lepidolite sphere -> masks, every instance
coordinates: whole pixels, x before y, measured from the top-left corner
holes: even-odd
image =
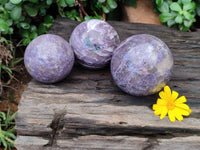
[[[164,87],[166,83],[170,78],[172,73],[173,63],[173,58],[171,53],[169,49],[165,43],[158,38],[154,36],[146,34],[135,35],[130,37],[124,41],[118,46],[113,55],[111,62],[111,72],[114,80],[118,87],[123,90],[123,91],[132,95],[141,96],[150,95],[155,93],[159,91]]]
[[[70,72],[73,66],[74,62],[74,54],[68,42],[59,36],[51,34],[44,34],[34,39],[27,47],[25,51],[24,61],[26,69],[33,78],[41,82],[46,83],[52,83],[57,82],[65,78]]]
[[[111,59],[114,50],[120,42],[119,37],[117,33],[113,27],[105,21],[94,19],[83,22],[76,27],[73,31],[70,38],[70,45],[71,45],[76,57],[78,62],[82,65],[88,68],[101,68],[105,66]]]

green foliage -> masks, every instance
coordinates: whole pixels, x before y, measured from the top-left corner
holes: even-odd
[[[15,132],[15,124],[14,120],[17,113],[16,111],[14,114],[11,114],[10,109],[10,107],[7,112],[8,113],[2,112],[0,110],[0,145],[4,146],[4,148],[5,150],[9,149],[10,150],[13,146],[14,148],[14,140],[16,139]]]
[[[0,37],[0,50],[1,48],[0,55],[0,81],[4,83],[4,79],[3,81],[1,80],[5,78],[4,77],[8,78],[8,76],[11,80],[13,73],[12,69],[19,63],[24,59],[21,57],[16,57],[15,53],[16,51],[17,50],[13,48],[12,42],[8,40],[3,37]]]
[[[200,15],[200,0],[195,0],[196,4],[196,13],[199,17]]]
[[[89,1],[85,0],[1,0],[0,13],[0,34],[6,35],[15,33],[19,33],[22,39],[22,44],[25,46],[29,44],[31,40],[32,40],[39,35],[46,33],[51,26],[54,20],[54,18],[58,15],[62,17],[67,17],[73,20],[82,21],[90,19],[106,19],[106,15],[110,13],[118,7],[119,0],[93,0]],[[127,5],[136,7],[136,0],[120,0]]]
[[[47,15],[47,10],[54,1],[55,0],[6,0],[2,0],[0,8],[0,32],[5,35],[9,34],[13,34],[13,32],[18,32],[22,38],[22,42],[25,46],[33,39],[39,35],[47,32],[47,31],[50,27],[54,19],[51,15]],[[40,21],[36,21],[38,20],[38,17]]]
[[[134,6],[136,9],[137,5],[136,0],[123,0],[123,3],[128,6]]]
[[[153,0],[154,6],[154,10],[160,14],[159,17],[160,21],[166,24],[167,24],[168,27],[171,27],[177,25],[180,30],[184,31],[188,31],[192,24],[196,21],[195,17],[197,12],[196,5],[196,4],[198,4],[191,0],[179,0],[175,1],[169,0]],[[199,3],[199,0],[198,1]]]

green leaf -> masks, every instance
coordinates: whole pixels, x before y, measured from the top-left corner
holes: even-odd
[[[16,136],[12,133],[8,132],[4,132],[4,136],[5,135],[10,138],[15,139],[16,139]]]
[[[196,4],[196,12],[199,17],[200,15],[200,2]]]
[[[163,3],[163,0],[156,0],[156,3],[158,7],[161,7]]]
[[[22,0],[10,0],[11,3],[16,5],[22,2]]]
[[[70,7],[74,6],[75,0],[65,0],[66,4],[70,6]]]
[[[32,40],[38,36],[37,32],[32,32],[30,35],[30,39]]]
[[[51,5],[53,2],[53,0],[48,0],[46,1],[47,5]]]
[[[8,34],[13,34],[13,28],[11,26],[8,31]]]
[[[6,150],[7,148],[7,141],[6,143],[5,138],[3,134],[4,133],[1,133],[2,132],[4,131],[1,131],[0,133],[0,141],[1,141],[5,149]]]
[[[180,6],[177,2],[173,2],[170,6],[170,9],[174,11],[177,11],[178,12],[182,10]]]
[[[184,11],[191,10],[189,11],[194,10],[195,10],[195,6],[196,8],[194,1],[193,3],[189,2],[190,3],[186,3],[183,5],[183,9]]]
[[[78,19],[76,17],[80,14],[74,9],[70,10],[72,11],[66,11],[65,16],[66,14],[66,17],[70,18],[72,20]]]
[[[65,1],[66,0],[60,0],[58,3],[58,5],[62,7],[66,7],[67,5]]]
[[[8,32],[9,28],[9,26],[6,21],[0,18],[0,31],[3,32]]]
[[[15,5],[9,2],[10,3],[6,3],[5,5],[5,9],[8,10],[12,10],[15,6]]]
[[[23,23],[20,23],[20,26],[24,29],[29,29],[30,27],[31,26],[27,23],[25,22],[21,22]]]
[[[32,3],[37,3],[39,1],[37,0],[27,0]]]
[[[135,9],[137,6],[136,0],[124,0],[123,3],[128,6],[133,6]]]
[[[54,20],[53,16],[47,15],[46,17],[45,15],[44,22],[47,23],[52,23]]]
[[[46,26],[42,23],[41,23],[38,28],[38,33],[39,35],[43,34],[47,32],[47,30]]]
[[[181,24],[183,21],[183,19],[181,15],[179,15],[175,18],[175,22]]]
[[[108,8],[105,6],[102,7],[104,13],[106,13],[106,14],[110,12]]]
[[[10,16],[8,13],[7,13],[0,13],[0,18],[6,20],[11,17]]]
[[[183,14],[186,19],[189,20],[194,20],[194,19],[190,13],[188,12],[184,12]]]
[[[27,38],[28,38],[30,33],[29,32],[29,31],[24,29],[20,29],[20,31],[19,32],[22,37]]]
[[[86,16],[85,15],[84,20],[88,20],[92,19],[90,16]]]
[[[192,25],[193,21],[190,21],[184,20],[184,26],[188,27],[188,28]]]
[[[75,17],[76,20],[80,22],[83,21],[85,21],[79,17]]]
[[[0,12],[3,12],[5,10],[3,6],[1,4],[0,6]]]
[[[30,27],[30,31],[33,32],[37,31],[37,27],[35,25],[31,25]]]
[[[7,2],[8,4],[8,0],[1,0],[1,3],[5,5]]]
[[[2,118],[4,121],[6,118],[6,114],[4,112],[0,112],[0,120]]]
[[[175,20],[173,19],[171,19],[167,21],[167,26],[170,27],[171,27],[175,24],[176,24]]]
[[[175,17],[175,16],[170,13],[163,13],[159,15],[159,17],[160,21],[164,23],[171,19]]]
[[[25,6],[24,4],[24,8],[28,15],[32,17],[36,16],[38,12],[38,7],[35,6],[30,4],[26,4]]]
[[[173,1],[171,0],[170,0],[167,0],[167,2],[170,6]]]
[[[107,0],[107,2],[109,6],[111,9],[115,9],[117,6],[117,2],[116,4],[115,0]]]
[[[98,2],[103,3],[107,0],[98,0]]]
[[[21,18],[22,12],[22,8],[19,6],[15,6],[11,12],[10,15],[13,20],[19,20],[20,16]]]
[[[167,2],[163,2],[163,3],[160,8],[158,8],[160,12],[164,13],[168,13],[169,11],[169,4]]]
[[[21,16],[18,21],[20,21],[20,22],[25,20],[25,17],[23,16]]]
[[[29,38],[25,38],[27,39],[23,39],[22,42],[23,45],[26,46],[31,42],[31,39]]]
[[[41,16],[45,16],[46,14],[46,10],[43,6],[42,8],[41,6],[39,14]]]
[[[7,71],[11,74],[12,74],[12,70],[9,68],[3,65],[1,65],[1,68],[6,71]]]
[[[182,4],[184,4],[192,1],[190,0],[181,0]]]
[[[6,38],[5,39],[2,35],[0,38],[1,41],[2,39],[3,43],[4,41],[7,46],[9,42]],[[1,65],[1,62],[0,64]],[[1,67],[0,68],[1,70]],[[0,70],[0,72],[1,72],[1,71]]]
[[[179,25],[179,30],[184,31],[188,31],[190,29],[182,24]]]
[[[11,19],[9,19],[6,21],[9,27],[10,26],[13,24],[13,20]]]

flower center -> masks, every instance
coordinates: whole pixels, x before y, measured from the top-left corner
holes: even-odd
[[[168,110],[173,110],[175,106],[174,102],[173,101],[169,101],[167,105]]]

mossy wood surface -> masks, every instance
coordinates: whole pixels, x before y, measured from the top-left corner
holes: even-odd
[[[22,96],[19,106],[18,114],[16,119],[17,139],[15,143],[18,150],[101,150],[105,149],[112,150],[166,150],[171,149],[192,150],[196,150],[200,148],[200,31],[190,32],[181,32],[174,29],[163,26],[155,25],[127,23],[121,22],[108,22],[118,31],[121,41],[130,36],[135,34],[146,33],[154,35],[163,40],[170,48],[173,54],[175,62],[173,76],[168,85],[174,90],[179,92],[181,95],[185,95],[188,101],[187,104],[191,107],[192,111],[191,115],[180,122],[171,123],[166,116],[163,120],[159,120],[159,116],[155,116],[151,108],[156,101],[158,94],[145,97],[137,97],[131,96],[123,92],[114,84],[110,73],[109,66],[103,69],[94,71],[85,69],[79,65],[75,65],[70,75],[64,80],[55,84],[43,84],[32,80],[28,85]],[[71,33],[78,23],[67,19],[60,19],[56,20],[49,33],[60,35],[68,41]]]

